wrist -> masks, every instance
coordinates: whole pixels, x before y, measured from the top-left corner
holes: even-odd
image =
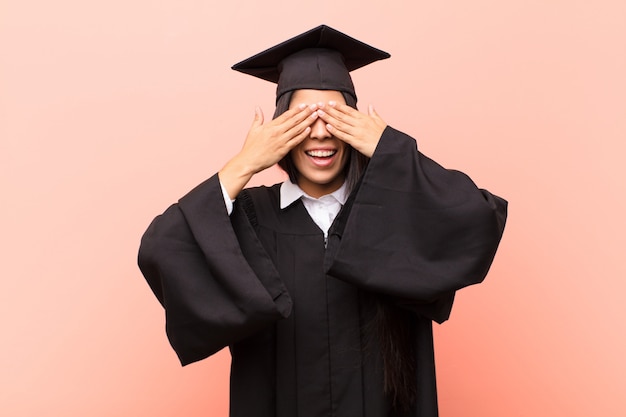
[[[247,184],[254,174],[254,170],[242,161],[235,157],[228,162],[218,173],[219,181],[227,192],[231,199],[235,199],[240,192]]]
[[[262,170],[257,167],[246,158],[240,154],[239,154],[234,157],[226,164],[224,168],[232,172],[236,175],[240,177],[246,178],[250,179],[253,175]]]

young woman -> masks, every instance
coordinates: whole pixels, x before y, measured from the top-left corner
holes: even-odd
[[[389,55],[323,25],[248,59],[234,68],[278,83],[276,118],[266,123],[259,108],[241,151],[216,174],[201,184],[154,220],[142,239],[138,263],[155,294],[166,309],[167,334],[183,365],[200,360],[227,346],[231,352],[231,417],[344,417],[437,416],[437,406],[431,321],[444,322],[449,316],[456,290],[484,280],[501,237],[506,217],[506,201],[476,187],[464,173],[446,170],[417,151],[416,140],[386,125],[371,106],[366,114],[356,110],[356,95],[348,72]],[[289,174],[289,181],[270,187],[244,188],[253,175],[277,163]]]

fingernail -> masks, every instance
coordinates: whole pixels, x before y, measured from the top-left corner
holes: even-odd
[[[303,110],[308,106],[304,103],[302,103],[298,105],[298,108],[301,110]]]
[[[315,110],[317,106],[316,104],[312,104],[308,107],[312,110]]]
[[[336,101],[329,101],[329,105],[334,107],[336,105]]]
[[[325,112],[324,111],[320,109],[320,110],[317,111],[317,113],[321,116],[325,115]]]

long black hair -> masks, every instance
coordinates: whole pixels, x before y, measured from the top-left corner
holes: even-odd
[[[371,322],[365,327],[366,331],[378,340],[384,372],[384,391],[388,396],[394,409],[402,411],[408,411],[416,400],[417,392],[415,347],[413,340],[411,312],[396,306],[393,302],[379,298],[376,313]],[[350,193],[360,179],[370,159],[349,145],[349,154],[344,173],[348,193]],[[297,185],[299,173],[289,153],[278,164],[288,175],[291,182]],[[273,119],[288,111],[293,92],[284,93],[277,101],[276,108]],[[347,105],[357,110],[356,97],[342,92]]]

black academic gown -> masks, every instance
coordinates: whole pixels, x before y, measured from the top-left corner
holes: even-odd
[[[183,365],[205,358],[229,345],[231,352],[231,417],[347,417],[438,416],[431,321],[442,322],[449,317],[455,290],[484,280],[502,235],[506,216],[506,201],[476,187],[465,174],[443,168],[417,151],[415,140],[388,126],[359,184],[332,225],[326,248],[322,232],[312,220],[299,200],[283,210],[279,209],[279,186],[251,188],[239,194],[231,217],[226,212],[217,175],[204,182],[154,220],[143,237],[139,254],[139,265],[156,296],[165,308],[167,334]],[[381,299],[409,312],[416,360],[417,402],[409,412],[395,412],[383,392],[381,359],[377,339],[369,334],[369,324]]]

